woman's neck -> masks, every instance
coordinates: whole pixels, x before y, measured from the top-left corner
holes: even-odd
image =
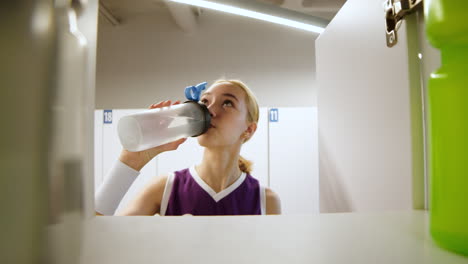
[[[238,164],[239,155],[240,149],[231,150],[225,149],[210,149],[206,148],[203,156],[202,163],[195,167],[200,177],[217,193],[225,189],[235,182],[239,178],[241,174]]]

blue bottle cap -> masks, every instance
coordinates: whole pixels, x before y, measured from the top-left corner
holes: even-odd
[[[198,102],[200,99],[201,92],[206,89],[207,82],[203,82],[194,86],[189,86],[185,88],[185,95],[187,99],[193,101]]]

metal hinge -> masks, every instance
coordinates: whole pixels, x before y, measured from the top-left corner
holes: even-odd
[[[392,47],[397,44],[398,39],[397,36],[397,32],[405,16],[413,12],[422,6],[423,0],[385,0],[384,5],[386,24],[386,39],[388,47]]]

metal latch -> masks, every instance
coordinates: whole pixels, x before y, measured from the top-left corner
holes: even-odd
[[[423,0],[385,0],[384,5],[386,24],[386,39],[388,47],[392,47],[397,44],[398,39],[397,36],[397,32],[405,16],[415,11],[418,7],[422,6]]]

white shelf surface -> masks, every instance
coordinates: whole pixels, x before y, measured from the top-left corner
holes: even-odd
[[[83,242],[80,262],[84,264],[157,263],[251,263],[318,263],[323,264],[360,263],[398,264],[433,263],[468,263],[468,258],[439,248],[432,240],[428,232],[428,211],[405,211],[403,212],[324,214],[314,215],[255,216],[195,217],[190,216],[176,217],[137,217],[96,217],[85,222]]]

